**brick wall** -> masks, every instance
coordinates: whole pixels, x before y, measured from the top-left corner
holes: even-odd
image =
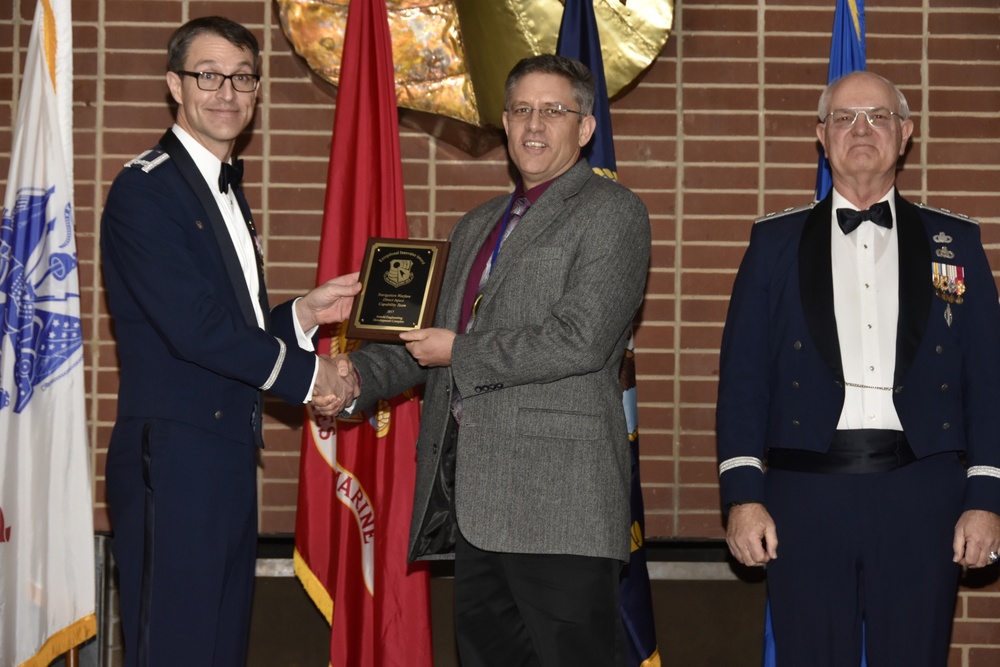
[[[637,330],[638,389],[647,531],[650,538],[720,537],[713,430],[719,342],[730,288],[755,216],[810,201],[813,192],[818,151],[813,132],[816,102],[826,76],[834,0],[734,0],[724,4],[693,0],[677,7],[674,31],[661,55],[632,90],[612,104],[620,176],[649,206],[653,228],[653,263]],[[188,18],[217,12],[243,22],[259,36],[266,55],[261,101],[253,135],[241,152],[247,160],[248,191],[263,238],[272,301],[302,293],[313,284],[336,90],[314,76],[292,52],[279,26],[274,5],[266,0],[78,0],[74,3],[76,207],[86,345],[89,427],[93,453],[96,528],[108,529],[103,480],[104,456],[115,412],[117,361],[96,258],[99,213],[110,182],[126,160],[153,144],[171,122],[163,79],[165,42],[174,28]],[[898,184],[908,197],[979,218],[993,267],[1000,269],[1000,0],[869,0],[867,10],[868,67],[896,81],[908,97],[917,129]],[[500,147],[475,158],[418,130],[400,131],[411,235],[443,238],[460,215],[480,201],[510,188],[505,154]],[[263,532],[288,533],[294,528],[300,410],[269,401],[266,440],[262,461],[260,525]],[[952,665],[988,665],[1000,661],[1000,590],[994,577],[969,581],[958,601]],[[16,0],[0,7],[0,174],[6,174],[18,81],[36,0]]]

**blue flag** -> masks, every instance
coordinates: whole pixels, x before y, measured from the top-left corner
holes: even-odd
[[[595,86],[595,107],[593,112],[596,122],[596,128],[592,141],[583,149],[582,154],[598,174],[617,180],[617,174],[609,102],[598,30],[592,2],[584,0],[566,0],[557,45],[557,54],[579,60],[588,67],[593,74]]]
[[[830,58],[827,84],[855,71],[862,71],[866,69],[865,22],[864,13],[864,0],[837,0],[831,44]],[[829,165],[825,155],[821,155],[819,160],[816,189],[816,199],[821,200],[829,193],[832,183]]]
[[[659,667],[661,663],[656,643],[651,591],[644,546],[644,512],[639,471],[637,412],[634,346],[631,332],[619,374],[623,392],[623,407],[629,432],[631,467],[631,521],[632,549],[630,559],[621,576],[621,610],[630,667]],[[609,103],[599,36],[592,0],[566,0],[557,45],[557,53],[580,61],[589,67],[595,81],[595,109],[596,128],[592,141],[581,151],[597,174],[616,180],[617,176]]]

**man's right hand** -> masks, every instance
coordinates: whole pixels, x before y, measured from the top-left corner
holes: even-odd
[[[775,524],[762,503],[746,503],[733,506],[729,514],[726,540],[731,553],[737,561],[747,566],[760,566],[777,557],[777,547],[778,543]]]
[[[323,416],[332,416],[340,413],[356,399],[359,393],[353,370],[344,366],[343,361],[339,363],[329,356],[319,356],[317,376],[312,399],[313,408],[316,413]]]

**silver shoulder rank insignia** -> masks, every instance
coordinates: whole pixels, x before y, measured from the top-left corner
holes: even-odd
[[[768,213],[764,216],[759,218],[754,221],[755,224],[766,220],[778,218],[795,213],[812,209],[820,202],[815,200],[807,205],[796,207],[790,207],[778,212],[772,212]]]
[[[943,231],[932,237],[934,242],[938,243],[945,244],[952,242],[953,238],[949,235],[948,235]]]
[[[140,168],[143,172],[148,173],[170,158],[168,153],[155,149],[151,149],[141,154],[124,164],[124,168]]]
[[[932,207],[921,202],[914,204],[918,207],[925,210],[939,213],[959,219],[975,224],[979,224],[976,220],[964,214],[954,212],[948,209]],[[941,242],[949,242],[947,241],[938,241]]]
[[[943,246],[935,251],[936,256],[946,259],[951,259],[955,257],[954,252],[950,251],[946,246]]]

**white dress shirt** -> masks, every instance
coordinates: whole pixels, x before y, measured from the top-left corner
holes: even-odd
[[[845,381],[845,401],[837,429],[878,429],[903,430],[892,400],[898,312],[899,260],[897,225],[888,230],[866,219],[852,234],[844,234],[837,221],[836,210],[840,208],[858,209],[834,189],[832,199],[833,208],[830,225],[835,315]],[[895,219],[894,197],[896,189],[892,188],[879,201],[887,201]]]

